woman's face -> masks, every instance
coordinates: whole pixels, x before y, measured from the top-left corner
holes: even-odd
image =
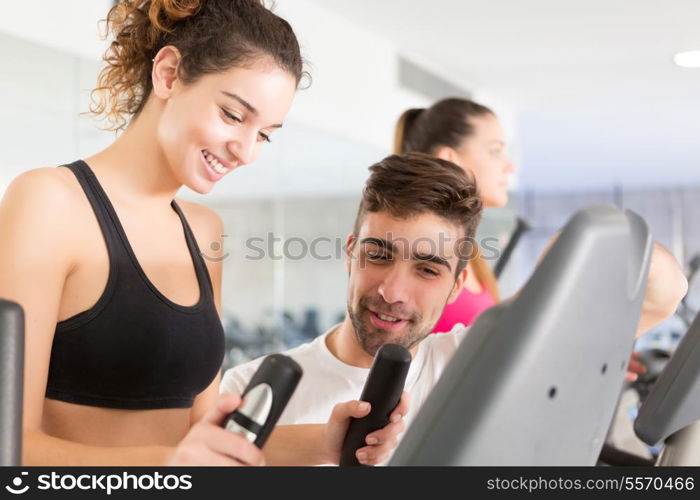
[[[191,85],[184,85],[179,79],[173,86],[172,91],[164,103],[158,126],[158,139],[164,155],[177,180],[182,184],[201,194],[209,192],[217,182],[236,168],[255,161],[264,143],[274,140],[275,131],[280,128],[291,105],[296,89],[296,80],[292,75],[272,63],[261,62],[245,67],[235,67],[220,73],[205,75]]]
[[[468,169],[475,175],[480,194],[486,207],[498,207],[505,206],[508,201],[508,177],[514,170],[514,165],[505,153],[505,140],[503,131],[496,117],[491,114],[487,114],[469,119],[474,129],[473,135],[467,138],[455,151],[456,156],[452,161],[463,168]]]

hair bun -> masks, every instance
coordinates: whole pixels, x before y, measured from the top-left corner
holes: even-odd
[[[172,30],[172,24],[195,14],[202,4],[202,0],[150,0],[148,10],[148,17],[155,28],[162,31],[169,32]]]

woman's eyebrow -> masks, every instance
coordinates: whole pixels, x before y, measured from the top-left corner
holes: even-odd
[[[237,101],[242,105],[254,115],[258,116],[258,110],[251,104],[246,100],[234,93],[232,93],[222,90],[221,93],[228,97]],[[280,124],[275,124],[270,126],[270,128],[280,128],[284,125]]]
[[[256,116],[258,113],[257,109],[246,100],[236,94],[221,90],[221,93],[228,97],[233,99],[237,101],[241,104],[252,113]]]
[[[228,97],[237,101],[242,104],[244,108],[245,108],[256,116],[258,115],[258,111],[254,106],[237,94],[233,94],[222,89],[221,93]],[[282,123],[277,123],[274,125],[270,125],[269,128],[282,128]]]

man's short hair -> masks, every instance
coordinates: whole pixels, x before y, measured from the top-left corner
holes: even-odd
[[[482,209],[482,202],[478,194],[476,183],[473,175],[451,162],[421,153],[411,153],[403,155],[391,155],[370,167],[370,176],[365,185],[354,227],[354,233],[356,237],[367,212],[386,212],[393,217],[403,219],[426,213],[432,213],[463,229],[463,233],[456,248],[459,260],[455,275],[459,274],[473,254],[476,229],[480,220]]]

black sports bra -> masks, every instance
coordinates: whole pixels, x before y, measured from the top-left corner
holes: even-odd
[[[178,305],[162,295],[150,281],[139,264],[113,207],[90,167],[81,159],[67,166],[76,175],[95,213],[105,240],[109,257],[109,276],[102,295],[93,307],[57,324],[50,359],[46,397],[67,402],[102,407],[128,409],[190,408],[194,398],[210,384],[221,368],[224,352],[224,333],[214,303],[211,279],[192,232],[179,206],[173,199],[171,206],[180,217],[199,285],[199,301],[193,306]]]

